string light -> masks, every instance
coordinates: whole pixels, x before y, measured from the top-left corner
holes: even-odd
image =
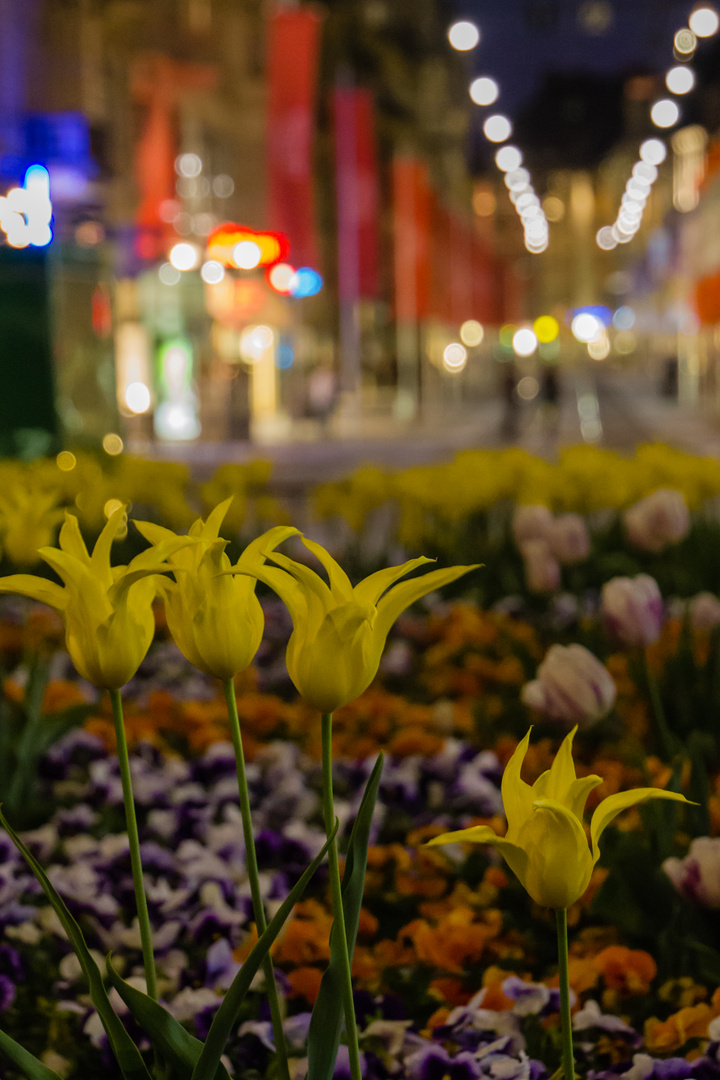
[[[476,47],[480,40],[480,32],[476,24],[468,20],[461,20],[452,24],[448,31],[448,38],[451,45],[456,51],[469,51]]]

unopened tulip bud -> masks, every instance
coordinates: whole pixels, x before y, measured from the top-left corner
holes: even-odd
[[[553,526],[553,515],[547,506],[539,504],[517,506],[515,510],[512,522],[512,530],[516,545],[520,547],[527,541],[542,539],[547,539]]]
[[[560,565],[547,541],[542,539],[524,541],[520,549],[524,560],[526,583],[529,591],[533,593],[544,593],[556,591],[560,585],[561,576]]]
[[[570,724],[589,725],[604,716],[613,706],[616,696],[616,686],[607,668],[588,650],[582,645],[572,644],[567,647],[555,644],[548,651],[537,672],[537,678],[524,686],[521,695],[524,703],[554,719]]]
[[[691,626],[694,631],[709,632],[720,623],[720,600],[710,592],[701,592],[689,601],[688,608]]]
[[[688,854],[682,860],[672,857],[665,860],[661,866],[679,893],[703,907],[716,910],[720,909],[720,837],[698,837],[691,842]]]
[[[650,575],[642,574],[633,578],[617,577],[606,583],[601,590],[601,613],[608,629],[623,645],[646,647],[659,639],[663,618],[663,603],[659,588],[655,580]]]
[[[633,545],[646,551],[656,553],[684,539],[690,529],[690,520],[689,511],[683,494],[678,490],[665,488],[659,489],[642,499],[626,511],[623,519],[628,538]]]
[[[579,514],[569,513],[557,517],[553,522],[549,537],[549,542],[553,553],[561,564],[576,564],[584,561],[590,555],[590,539],[584,519]]]

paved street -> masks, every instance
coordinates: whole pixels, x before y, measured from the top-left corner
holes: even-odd
[[[275,486],[291,488],[341,476],[359,464],[370,462],[398,468],[451,458],[460,449],[477,446],[494,447],[513,444],[543,456],[553,457],[558,447],[586,442],[628,452],[640,443],[661,440],[693,453],[720,457],[720,425],[698,411],[661,398],[654,383],[641,374],[618,374],[597,365],[565,373],[558,410],[551,412],[536,400],[522,404],[514,440],[503,434],[504,405],[498,398],[491,398],[470,413],[466,411],[432,423],[416,422],[402,425],[389,418],[371,418],[363,423],[360,434],[340,438],[335,432],[323,433],[305,421],[286,442],[255,444],[243,442],[146,445],[130,448],[172,459],[190,461],[198,473],[211,472],[218,464],[228,461],[244,462],[257,457],[273,459]]]

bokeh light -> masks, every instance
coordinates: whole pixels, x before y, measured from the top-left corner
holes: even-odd
[[[289,294],[292,281],[296,271],[289,263],[277,263],[268,270],[268,279],[269,283],[274,290],[281,294]]]
[[[197,249],[193,244],[182,242],[173,246],[169,253],[169,262],[176,270],[184,272],[189,271],[195,268],[199,259],[199,253]]]
[[[103,438],[102,443],[103,450],[110,456],[116,456],[122,453],[124,446],[122,438],[116,433],[110,433],[106,434]]]
[[[614,340],[614,348],[616,352],[622,355],[628,355],[634,351],[637,344],[637,340],[635,334],[631,331],[627,330],[617,333]]]
[[[673,93],[680,95],[685,94],[691,91],[695,85],[695,74],[691,67],[684,65],[679,65],[672,68],[667,72],[665,80],[668,90]]]
[[[601,324],[597,317],[588,312],[580,312],[574,316],[571,326],[572,332],[576,339],[583,343],[588,343],[594,340],[599,336],[603,329]]]
[[[502,326],[499,332],[499,340],[501,345],[505,348],[510,350],[513,346],[513,338],[518,328],[515,324],[508,323]]]
[[[202,160],[196,153],[183,153],[176,158],[175,165],[176,171],[182,178],[193,179],[199,176],[202,171]]]
[[[542,208],[548,221],[553,222],[558,222],[563,219],[565,212],[565,204],[560,198],[554,195],[547,195],[542,202]]]
[[[70,471],[76,467],[77,461],[76,457],[72,452],[64,450],[59,453],[56,458],[56,464],[61,471]]]
[[[212,180],[212,191],[215,196],[219,198],[228,198],[233,194],[235,186],[232,178],[226,174],[219,174]]]
[[[630,306],[622,305],[615,312],[613,316],[613,325],[616,329],[621,331],[626,330],[630,330],[634,326],[636,317],[634,311]]]
[[[596,235],[596,244],[603,250],[613,250],[617,245],[617,240],[614,235],[612,226],[603,226],[598,231]]]
[[[487,106],[492,104],[498,99],[500,90],[496,81],[489,77],[485,76],[476,79],[470,84],[469,91],[470,96],[474,103],[480,106]]]
[[[540,389],[538,380],[532,376],[527,375],[519,380],[516,389],[517,394],[520,398],[527,401],[532,400],[538,395]]]
[[[596,339],[587,343],[587,350],[590,357],[597,361],[603,360],[610,354],[610,342],[607,334],[603,331]]]
[[[259,244],[252,240],[243,240],[236,244],[233,249],[233,261],[238,268],[248,270],[256,268],[260,263],[262,256],[262,250]]]
[[[443,351],[443,365],[448,372],[455,373],[462,371],[466,364],[467,360],[467,351],[461,343],[454,342],[447,345]]]
[[[503,142],[511,136],[512,132],[512,125],[509,119],[505,116],[501,114],[494,114],[488,117],[483,125],[483,131],[487,139],[492,142]]]
[[[181,279],[181,274],[179,270],[169,262],[163,262],[158,269],[158,277],[163,284],[171,286],[178,284]]]
[[[553,316],[543,315],[534,320],[533,329],[538,341],[543,344],[546,344],[553,341],[558,337],[559,331],[559,324]]]
[[[536,350],[538,343],[538,339],[533,330],[528,327],[524,327],[517,330],[512,339],[512,345],[514,350],[517,355],[525,357],[530,356]]]
[[[517,169],[521,166],[523,158],[522,152],[516,146],[508,145],[500,148],[495,155],[495,162],[497,166],[501,171],[506,172],[512,171]]]
[[[652,106],[650,115],[652,121],[655,126],[663,128],[671,127],[678,122],[680,115],[680,111],[676,102],[671,99],[660,99]]]
[[[696,8],[692,13],[688,21],[690,30],[699,38],[705,38],[713,35],[717,32],[720,25],[720,19],[716,10],[708,5],[703,5]]]
[[[118,510],[124,506],[123,502],[117,498],[109,498],[104,505],[103,510],[104,515],[108,519]]]
[[[497,201],[494,192],[489,188],[482,187],[478,186],[474,192],[472,203],[475,214],[480,217],[491,217],[495,212],[497,205]]]
[[[448,31],[448,39],[452,47],[458,51],[468,51],[476,47],[480,40],[480,32],[476,24],[468,20],[459,20],[451,25]]]
[[[674,50],[676,54],[681,57],[690,57],[695,50],[697,43],[696,37],[692,30],[687,28],[683,28],[674,35]]]
[[[652,138],[643,142],[639,151],[639,155],[642,161],[649,164],[657,166],[663,162],[667,155],[667,149],[664,143],[660,139]]]
[[[203,264],[200,272],[202,279],[208,284],[212,285],[219,284],[223,279],[225,275],[225,270],[221,263],[216,260],[209,260]]]
[[[321,291],[323,284],[323,278],[319,273],[310,267],[300,267],[292,276],[289,287],[289,292],[292,297],[299,299],[313,296]]]
[[[460,338],[464,345],[471,347],[475,347],[481,344],[484,336],[484,329],[481,323],[476,320],[471,319],[464,322],[460,329]]]
[[[139,414],[143,414],[149,410],[151,402],[151,397],[149,388],[144,382],[136,381],[131,383],[126,387],[125,394],[125,403],[127,407],[132,413]]]
[[[656,166],[642,160],[635,163],[632,171],[632,175],[651,184],[654,183],[658,175],[658,170]]]

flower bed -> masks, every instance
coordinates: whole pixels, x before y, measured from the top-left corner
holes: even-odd
[[[369,838],[365,885],[352,968],[363,1074],[367,1079],[549,1078],[562,1062],[558,963],[552,912],[533,901],[491,846],[425,846],[440,833],[482,825],[505,833],[501,778],[528,726],[535,725],[522,776],[531,783],[551,766],[562,737],[579,722],[574,754],[580,778],[595,774],[603,781],[588,795],[589,812],[608,797],[640,787],[683,792],[696,806],[659,801],[629,810],[609,827],[586,891],[568,908],[569,970],[577,1071],[583,1076],[700,1080],[720,1074],[720,885],[720,742],[716,719],[720,705],[720,576],[711,546],[718,528],[708,501],[720,491],[715,464],[655,450],[628,466],[611,516],[567,522],[564,512],[600,509],[580,493],[554,486],[546,511],[459,500],[457,531],[448,530],[447,504],[417,542],[442,535],[446,558],[470,559],[468,529],[481,505],[486,568],[452,585],[453,600],[433,593],[397,619],[372,686],[333,713],[332,746],[341,856],[379,751],[386,756]],[[222,1000],[257,940],[228,712],[216,680],[189,665],[169,637],[163,609],[157,607],[155,642],[125,691],[125,717],[160,1000],[187,1031],[204,1041]],[[1,604],[0,641],[5,669],[0,780],[6,812],[80,926],[99,965],[111,950],[115,968],[133,988],[146,988],[112,712],[106,698],[78,677],[63,647],[63,622],[42,606],[8,597]],[[253,666],[234,678],[263,896],[271,916],[325,843],[320,717],[295,691],[283,662],[291,622],[281,602],[262,592],[265,633]],[[0,858],[0,1029],[67,1080],[121,1076],[80,964],[44,892],[10,840],[3,837]],[[323,863],[272,948],[292,1078],[305,1075],[309,1016],[330,958],[331,880]],[[233,1076],[274,1076],[274,1037],[262,975],[257,973],[226,1045],[222,1061]],[[145,1054],[148,1038],[115,989],[109,997],[131,1037]],[[517,460],[513,481],[494,479],[493,500],[521,496],[530,481]],[[368,569],[388,556],[348,546],[346,560]],[[568,456],[556,471],[535,471],[567,480],[580,457]],[[34,714],[43,745],[22,747]],[[334,1074],[351,1075],[347,1047],[341,1045]],[[585,479],[602,463],[595,450],[585,457]],[[681,495],[654,495],[672,476]],[[26,1075],[0,1058],[7,1080]]]

